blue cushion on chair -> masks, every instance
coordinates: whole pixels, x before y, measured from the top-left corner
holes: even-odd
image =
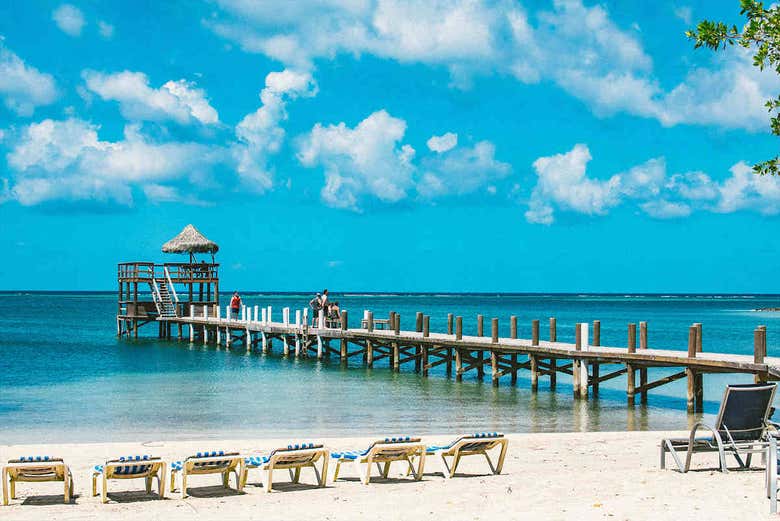
[[[124,466],[115,467],[114,472],[118,475],[129,475],[141,473],[148,471],[151,465],[135,464],[135,462],[146,461],[150,458],[148,455],[136,456],[132,456],[120,457],[119,460],[123,462],[128,462],[128,465]]]
[[[332,452],[330,456],[334,459],[340,459],[349,461],[353,461],[359,458],[368,454],[369,449],[362,451],[354,451]]]
[[[258,467],[267,463],[271,460],[268,456],[251,456],[245,458],[245,465],[248,467]]]
[[[53,459],[49,456],[23,456],[18,459],[23,462],[47,462],[51,459]]]
[[[295,450],[312,448],[316,445],[313,443],[301,443],[297,444],[289,444],[286,449]]]
[[[171,469],[174,471],[181,471],[182,469],[183,464],[182,461],[173,461],[171,464]]]
[[[151,457],[148,455],[135,455],[131,456],[124,456],[117,458],[120,462],[127,462],[128,464],[124,466],[114,466],[114,473],[118,475],[130,475],[143,473],[149,470],[150,465],[142,464],[135,464],[135,462],[148,461]],[[104,469],[104,465],[95,465],[93,468],[96,473],[101,474]]]

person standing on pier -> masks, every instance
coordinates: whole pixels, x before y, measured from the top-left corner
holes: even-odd
[[[309,306],[311,307],[312,311],[312,325],[317,326],[318,321],[318,317],[320,309],[322,309],[322,302],[320,293],[317,293],[315,297],[309,302]]]
[[[325,316],[328,317],[329,308],[328,297],[328,289],[324,289],[322,294],[321,301],[321,306],[324,311]]]
[[[237,319],[240,315],[241,303],[241,299],[237,290],[233,295],[230,302],[231,318]]]

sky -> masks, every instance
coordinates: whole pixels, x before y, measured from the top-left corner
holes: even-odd
[[[160,252],[160,246],[190,222],[220,246],[222,289],[249,291],[387,291],[780,293],[776,267],[780,246],[780,179],[752,175],[751,165],[777,154],[777,137],[771,136],[764,102],[780,91],[778,75],[753,68],[749,52],[737,47],[718,53],[694,48],[683,33],[705,17],[740,24],[738,1],[631,2],[476,0],[135,1],[74,0],[68,3],[35,0],[0,3],[0,290],[114,290],[117,262],[183,260]]]

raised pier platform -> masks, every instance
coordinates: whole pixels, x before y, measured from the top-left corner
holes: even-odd
[[[331,327],[312,326],[306,310],[296,310],[292,318],[290,308],[281,309],[282,321],[273,321],[273,308],[243,308],[239,318],[221,318],[219,306],[192,304],[187,317],[158,317],[160,337],[172,338],[175,327],[179,339],[267,353],[275,349],[272,342],[279,340],[283,356],[328,358],[335,357],[345,364],[356,363],[369,367],[386,358],[392,371],[400,371],[407,363],[424,377],[433,366],[445,365],[447,375],[461,380],[466,373],[474,371],[480,380],[488,370],[493,385],[498,386],[503,376],[515,384],[519,370],[529,370],[532,390],[537,391],[540,377],[547,377],[551,390],[556,388],[558,374],[572,375],[574,396],[578,398],[598,397],[600,383],[626,374],[627,403],[634,406],[637,394],[645,404],[650,390],[680,379],[687,379],[687,407],[690,412],[703,410],[703,375],[709,373],[736,373],[753,375],[756,382],[780,379],[780,358],[766,357],[766,327],[760,326],[754,332],[754,356],[702,352],[702,324],[690,325],[687,351],[648,347],[647,323],[628,324],[627,346],[623,347],[600,346],[600,321],[575,326],[575,343],[557,342],[557,321],[550,317],[548,341],[540,339],[540,320],[531,321],[531,339],[518,338],[518,317],[510,317],[510,338],[499,337],[498,319],[490,319],[490,336],[484,336],[484,317],[477,316],[477,336],[463,336],[462,317],[448,316],[447,333],[430,332],[430,318],[420,312],[415,315],[415,331],[400,330],[400,315],[391,312],[388,318],[375,320],[372,312],[366,312],[358,328],[350,328],[348,313],[343,311],[339,320],[326,322],[321,315],[315,323]],[[669,368],[671,373],[649,382],[647,368]]]

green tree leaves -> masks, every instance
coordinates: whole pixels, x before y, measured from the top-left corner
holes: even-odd
[[[762,2],[754,0],[740,0],[741,9],[740,14],[748,19],[741,32],[736,25],[729,26],[725,23],[706,20],[700,21],[695,30],[686,31],[686,36],[693,41],[695,48],[705,47],[715,51],[724,49],[735,44],[754,51],[753,64],[761,70],[768,66],[773,68],[780,75],[780,5],[774,4],[767,10]],[[773,134],[780,136],[780,95],[777,99],[768,100],[765,105],[770,116],[770,126]],[[757,164],[753,168],[754,172],[761,175],[780,175],[780,156]]]

